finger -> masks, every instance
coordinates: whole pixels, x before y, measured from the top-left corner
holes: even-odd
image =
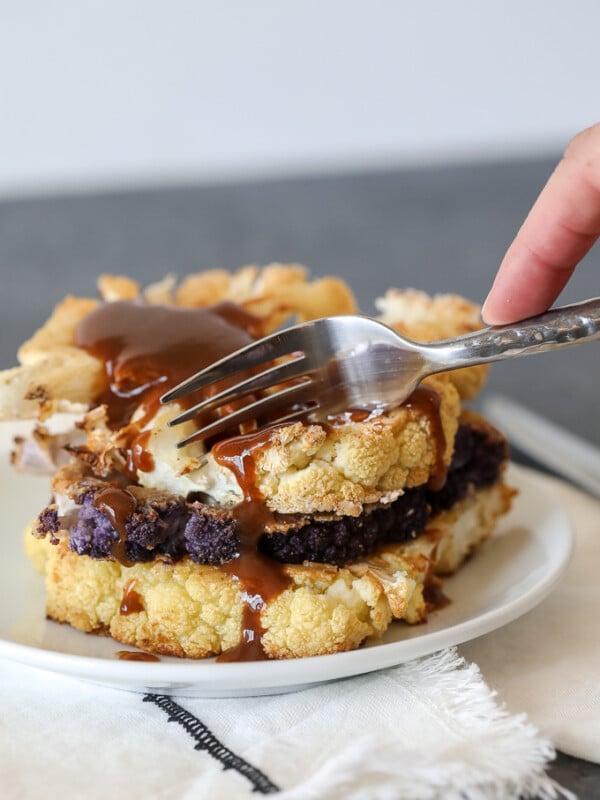
[[[543,312],[552,304],[571,276],[576,266],[600,235],[600,125],[596,125],[575,137],[533,207],[504,258],[482,311],[483,319],[490,324],[504,324]]]

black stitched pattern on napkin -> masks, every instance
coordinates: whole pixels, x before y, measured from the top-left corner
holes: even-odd
[[[253,787],[253,791],[265,794],[272,794],[280,791],[278,787],[262,772],[234,753],[219,741],[206,725],[196,717],[174,701],[167,695],[146,694],[143,699],[144,702],[152,702],[167,713],[169,722],[174,721],[181,725],[196,743],[194,749],[206,751],[223,765],[224,770],[233,769],[250,781]]]

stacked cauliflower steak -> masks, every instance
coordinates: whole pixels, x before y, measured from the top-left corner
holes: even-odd
[[[182,407],[148,402],[169,387],[160,374],[144,392],[127,384],[127,410],[116,420],[106,387],[119,381],[113,364],[82,344],[82,331],[101,315],[116,310],[124,317],[150,309],[172,320],[214,313],[252,339],[270,332],[284,322],[355,312],[355,303],[346,285],[334,277],[310,282],[303,267],[276,265],[248,267],[232,274],[217,270],[189,276],[178,286],[171,277],[142,291],[131,279],[103,276],[99,281],[100,300],[67,298],[19,352],[20,366],[0,374],[0,419],[33,418],[36,422],[31,436],[18,440],[13,460],[18,469],[52,470],[52,497],[26,534],[26,551],[46,578],[48,617],[87,632],[106,632],[120,642],[154,653],[194,658],[223,654],[238,658],[309,656],[355,649],[369,637],[382,635],[394,619],[415,623],[423,621],[439,596],[440,576],[453,573],[493,529],[499,517],[508,510],[513,492],[502,480],[507,456],[505,438],[481,417],[460,407],[484,385],[485,368],[479,367],[431,377],[408,403],[383,413],[346,413],[321,422],[295,421],[256,435],[252,430],[232,431],[226,443],[238,454],[237,469],[219,455],[221,442],[195,443],[178,451],[174,443],[196,429],[194,419],[175,429],[166,424]],[[381,320],[413,338],[427,342],[479,328],[478,308],[455,295],[429,297],[419,292],[390,290],[378,303]],[[248,515],[248,505],[260,506],[260,513]],[[153,360],[149,344],[144,370]],[[118,329],[105,349],[120,338]]]

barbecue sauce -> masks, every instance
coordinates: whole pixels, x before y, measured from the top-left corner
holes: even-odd
[[[128,452],[127,469],[133,475],[136,471],[151,472],[155,466],[153,455],[148,451],[147,447],[151,434],[150,430],[143,431],[132,439]]]
[[[119,539],[111,544],[111,552],[115,559],[125,566],[131,566],[132,564],[127,555],[126,550],[127,531],[126,526],[127,519],[136,510],[136,499],[130,491],[116,486],[107,486],[98,492],[94,497],[93,503],[96,508],[107,517],[119,535]]]
[[[435,443],[435,461],[433,470],[428,483],[428,489],[435,491],[441,489],[446,481],[448,466],[445,462],[446,441],[440,414],[440,396],[433,388],[423,385],[419,385],[403,404],[407,408],[411,408],[426,416],[429,422],[430,431]]]
[[[127,615],[144,611],[145,607],[142,598],[135,588],[137,582],[135,578],[134,578],[125,585],[120,606],[120,615]]]
[[[432,577],[425,582],[423,589],[423,597],[427,605],[427,608],[429,612],[440,610],[448,606],[451,602],[443,590],[442,583],[434,577]]]
[[[159,407],[161,395],[197,371],[250,342],[261,333],[261,320],[232,303],[225,302],[209,308],[182,308],[136,302],[120,301],[101,305],[80,322],[76,334],[76,345],[105,363],[106,388],[96,402],[106,404],[109,423],[115,429],[126,426],[137,409],[142,407],[142,419],[137,422],[140,428],[153,417]]]
[[[160,660],[158,657],[150,653],[133,651],[117,651],[116,655],[119,660],[142,662],[159,662]]]
[[[258,549],[258,541],[274,519],[274,515],[267,507],[255,481],[255,460],[262,449],[267,446],[273,432],[268,428],[257,433],[225,439],[213,445],[212,454],[218,463],[234,472],[245,499],[232,510],[240,526],[241,551],[239,557],[223,565],[221,569],[239,581],[243,587],[242,634],[239,644],[221,654],[217,661],[247,661],[267,658],[262,645],[263,628],[261,622],[261,610],[290,585],[290,581],[282,564],[261,553]]]

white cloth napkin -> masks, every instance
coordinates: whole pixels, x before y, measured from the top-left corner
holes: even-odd
[[[481,800],[523,797],[554,798],[564,794],[543,772],[553,753],[552,747],[522,716],[509,715],[496,701],[475,666],[466,664],[452,649],[381,672],[319,686],[292,694],[254,698],[207,700],[131,693],[83,683],[4,661],[0,663],[0,783],[3,797],[24,799],[45,797],[127,800],[134,798],[241,800],[277,790],[281,800],[310,800],[318,798],[353,800]]]
[[[561,750],[571,755],[600,763],[600,502],[563,482],[549,477],[544,477],[548,490],[566,505],[575,529],[576,544],[574,557],[564,577],[550,596],[534,610],[508,626],[462,646],[462,654],[479,665],[487,681],[496,688],[511,710],[527,713],[530,720]]]

